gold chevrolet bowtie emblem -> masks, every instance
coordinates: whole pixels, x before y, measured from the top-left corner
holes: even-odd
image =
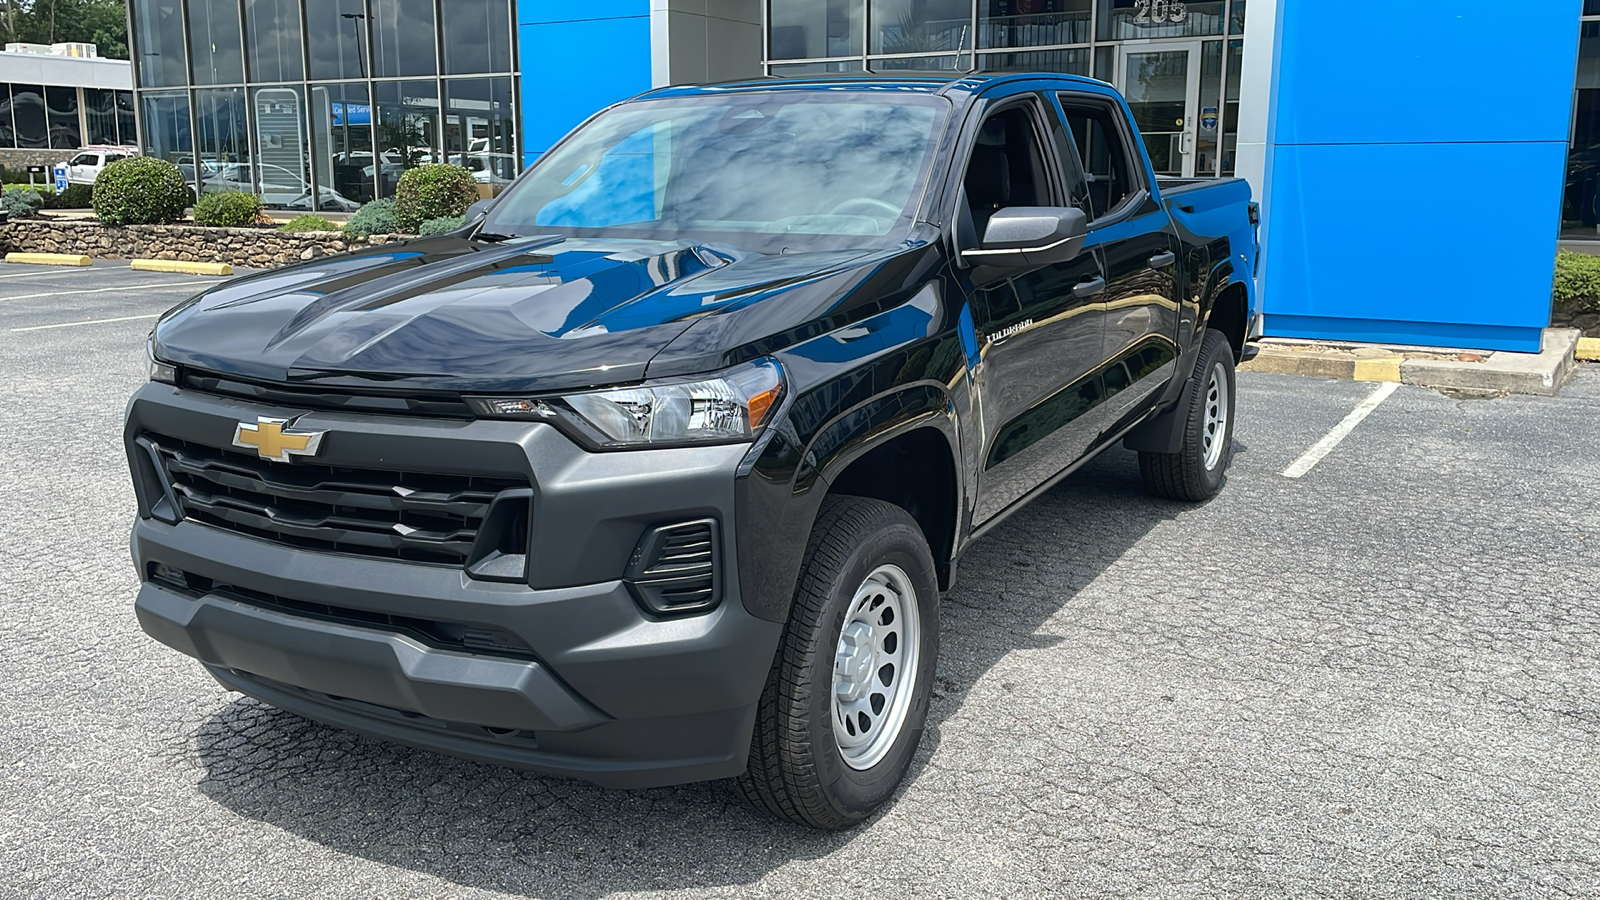
[[[264,417],[259,417],[255,423],[241,422],[237,427],[233,444],[238,447],[255,450],[261,458],[283,462],[291,462],[290,456],[313,456],[317,454],[326,432],[308,432],[292,433],[284,429],[289,420]]]

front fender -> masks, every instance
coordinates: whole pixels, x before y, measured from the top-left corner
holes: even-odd
[[[736,488],[737,543],[741,593],[748,611],[762,620],[786,621],[812,527],[831,483],[857,459],[897,437],[919,428],[936,428],[944,438],[954,459],[959,459],[959,434],[955,404],[943,384],[924,382],[901,385],[826,417],[811,417],[839,390],[848,391],[851,383],[872,382],[872,371],[848,374],[797,399],[754,464]],[[891,354],[900,360],[886,364],[902,368],[909,354]]]

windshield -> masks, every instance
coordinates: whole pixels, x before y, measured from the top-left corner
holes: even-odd
[[[950,107],[944,99],[912,94],[873,95],[855,91],[830,94],[774,91],[628,103],[601,114],[543,159],[497,203],[482,230],[499,235],[551,234],[724,242],[769,251],[890,246],[901,241],[914,213],[934,152],[934,143]]]

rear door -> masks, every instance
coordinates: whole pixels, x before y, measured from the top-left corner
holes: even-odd
[[[1120,105],[1112,95],[1074,91],[1057,93],[1056,99],[1087,177],[1091,216],[1089,245],[1100,258],[1108,284],[1104,302],[1105,413],[1102,418],[1108,431],[1118,429],[1131,417],[1144,413],[1175,371],[1180,307],[1179,280],[1182,247],[1168,213],[1156,200],[1144,154]]]
[[[1079,418],[1096,400],[1081,393],[1094,387],[1089,375],[1099,361],[1103,342],[1098,302],[1106,284],[1096,255],[1087,251],[1071,262],[1029,267],[975,267],[964,271],[981,359],[977,377],[984,442],[974,521],[978,524],[996,515],[1076,460],[1096,434]],[[1017,207],[1059,207],[1073,205],[1069,185],[1077,181],[1053,141],[1054,114],[1045,93],[1011,84],[1012,94],[985,98],[979,122],[968,138],[957,214],[959,242],[974,250],[992,214],[1002,209]]]

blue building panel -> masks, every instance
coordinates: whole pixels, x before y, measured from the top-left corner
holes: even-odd
[[[1360,40],[1328,40],[1345,11],[1334,5],[1278,0],[1277,86],[1270,116],[1262,291],[1269,335],[1276,336],[1537,352],[1548,324],[1578,40],[1579,0],[1554,0],[1541,6],[1538,23],[1508,24],[1503,1],[1461,0],[1447,4],[1406,2],[1384,5],[1382,27],[1364,32]],[[1515,77],[1503,75],[1505,61],[1514,61]]]
[[[651,88],[651,44],[648,0],[606,5],[604,15],[545,0],[520,0],[518,10],[522,78],[521,97],[524,154],[529,164],[597,110]]]
[[[1466,347],[1538,351],[1538,331],[1549,323],[1555,237],[1564,146],[1555,143],[1487,144],[1321,145],[1277,148],[1271,175],[1274,207],[1269,267],[1268,324],[1273,335],[1460,346],[1468,324],[1476,329]],[[1535,179],[1504,180],[1512,172],[1553,172],[1554,190]]]
[[[1499,0],[1451,0],[1447,3],[1406,0],[1357,9],[1347,4],[1288,1],[1281,6],[1282,49],[1278,73],[1280,102],[1274,111],[1277,143],[1359,143],[1567,141],[1569,130],[1581,0],[1542,0],[1525,8]],[[1352,17],[1372,19],[1360,32],[1350,32]]]

